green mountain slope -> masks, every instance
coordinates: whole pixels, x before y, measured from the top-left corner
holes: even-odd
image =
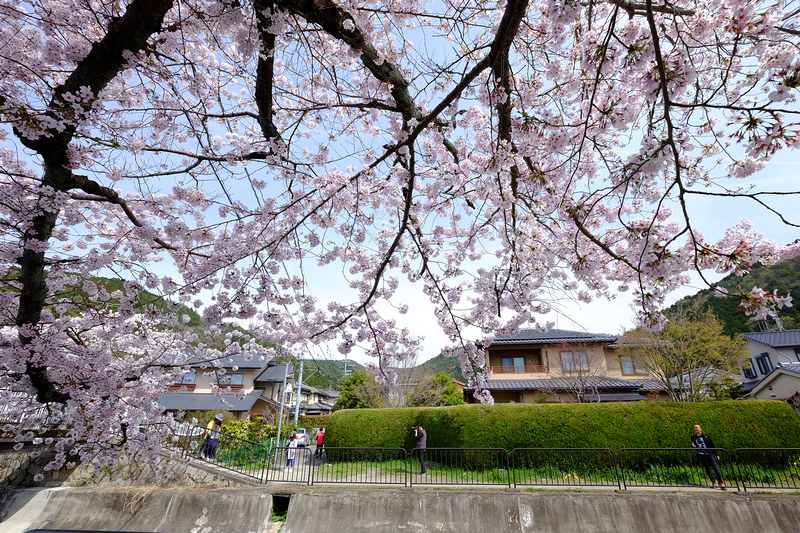
[[[460,361],[456,358],[448,358],[441,354],[440,354],[435,357],[417,366],[426,374],[434,374],[438,372],[444,372],[450,375],[455,379],[462,382],[467,382],[461,371]]]
[[[749,293],[755,285],[769,292],[777,291],[780,295],[791,294],[794,299],[794,306],[778,309],[777,312],[784,329],[800,329],[800,257],[782,261],[774,265],[766,266],[759,264],[754,265],[749,273],[744,276],[728,275],[715,285],[724,287],[732,291],[739,290]],[[711,288],[685,298],[670,307],[667,311],[676,312],[680,307],[688,308],[695,299],[702,297],[707,298],[707,306],[711,308],[720,320],[725,324],[724,331],[730,335],[760,330],[759,325],[752,316],[747,315],[739,309],[739,301],[734,298],[715,297]],[[776,329],[776,323],[770,319],[767,325],[770,329]]]
[[[345,360],[338,360],[315,359],[313,360],[305,360],[303,372],[303,384],[322,390],[338,390],[340,381],[345,377]],[[346,361],[348,374],[364,367],[360,364],[351,360]],[[295,359],[291,362],[295,365],[295,376],[297,379],[299,372],[299,361]]]

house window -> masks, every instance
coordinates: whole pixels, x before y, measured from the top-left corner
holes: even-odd
[[[800,348],[795,348],[794,350],[796,358],[800,363]]]
[[[504,357],[501,361],[503,369],[503,372],[510,373],[525,373],[525,365],[523,357]]]
[[[240,373],[227,373],[219,376],[217,382],[220,387],[226,387],[230,386],[232,390],[233,389],[239,389],[243,388],[243,382],[244,374]]]
[[[572,372],[585,371],[589,369],[588,361],[585,352],[561,352],[561,356],[562,370],[566,372]]]
[[[644,359],[640,356],[620,356],[620,360],[622,368],[622,375],[645,375],[649,373],[644,363]]]
[[[175,379],[174,383],[182,385],[194,385],[196,382],[196,373],[192,372],[186,372],[179,378]]]
[[[301,401],[304,403],[308,403],[309,399],[309,394],[307,393],[303,393],[301,396]]]
[[[169,388],[172,390],[176,390],[184,388],[184,387],[188,390],[194,390],[196,382],[196,372],[186,372],[180,378],[175,378]]]
[[[752,359],[747,358],[742,367],[742,371],[744,378],[748,379],[752,379],[757,377],[756,371],[753,367]]]
[[[755,358],[756,364],[760,373],[764,376],[773,370],[772,364],[769,358],[769,353],[762,353],[761,355]]]

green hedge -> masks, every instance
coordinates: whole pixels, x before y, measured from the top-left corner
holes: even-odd
[[[412,426],[422,423],[427,430],[427,447],[470,447],[503,448],[609,448],[615,451],[621,448],[666,448],[689,447],[693,425],[699,422],[717,446],[731,451],[736,448],[800,447],[800,419],[788,404],[775,401],[716,401],[694,403],[650,402],[591,404],[500,404],[489,407],[475,404],[450,407],[426,408],[341,410],[331,415],[326,428],[326,445],[332,447],[402,447],[410,451],[415,445]]]

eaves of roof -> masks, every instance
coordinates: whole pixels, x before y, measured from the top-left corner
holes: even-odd
[[[536,329],[522,329],[516,335],[494,339],[489,347],[511,345],[534,345],[559,344],[603,343],[616,341],[618,337],[613,335],[589,333],[576,331],[553,329],[546,332],[542,332]]]
[[[796,378],[800,381],[800,363],[793,364],[785,364],[774,369],[766,376],[761,380],[756,383],[752,387],[748,392],[752,395],[755,395],[772,382],[781,374],[787,375]]]
[[[165,410],[204,411],[225,411],[244,412],[250,410],[255,403],[264,391],[262,390],[254,390],[243,398],[233,395],[225,395],[224,399],[230,406],[223,405],[218,397],[212,393],[178,392],[169,392],[162,395],[158,398],[158,402]]]
[[[796,346],[800,347],[800,330],[796,329],[794,330],[755,332],[741,334],[744,339],[759,343],[771,347],[785,347]]]
[[[225,356],[218,359],[219,364],[224,368],[229,369],[235,367],[239,369],[259,369],[263,367],[267,364],[266,360],[261,358],[260,354],[251,354],[247,355],[239,354],[234,355]],[[205,362],[195,357],[191,357],[186,364],[193,368],[210,368],[213,366],[211,362]]]
[[[294,365],[288,365],[288,373],[286,364],[279,365],[271,366],[264,369],[254,380],[256,382],[283,382],[285,376],[289,382],[294,382]]]
[[[563,377],[540,379],[518,380],[496,380],[492,379],[485,382],[485,389],[490,391],[495,390],[504,390],[529,391],[546,389],[563,390],[574,389],[578,384],[583,388],[591,388],[604,391],[613,390],[624,390],[633,392],[641,390],[641,382],[616,378],[607,376],[591,376],[584,378],[577,378]],[[465,387],[465,391],[476,390],[473,388]]]

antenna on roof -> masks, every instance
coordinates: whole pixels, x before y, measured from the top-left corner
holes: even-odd
[[[782,324],[781,318],[779,317],[775,308],[775,306],[771,306],[772,312],[773,310],[772,316],[778,328],[778,331],[785,331],[785,330]]]

